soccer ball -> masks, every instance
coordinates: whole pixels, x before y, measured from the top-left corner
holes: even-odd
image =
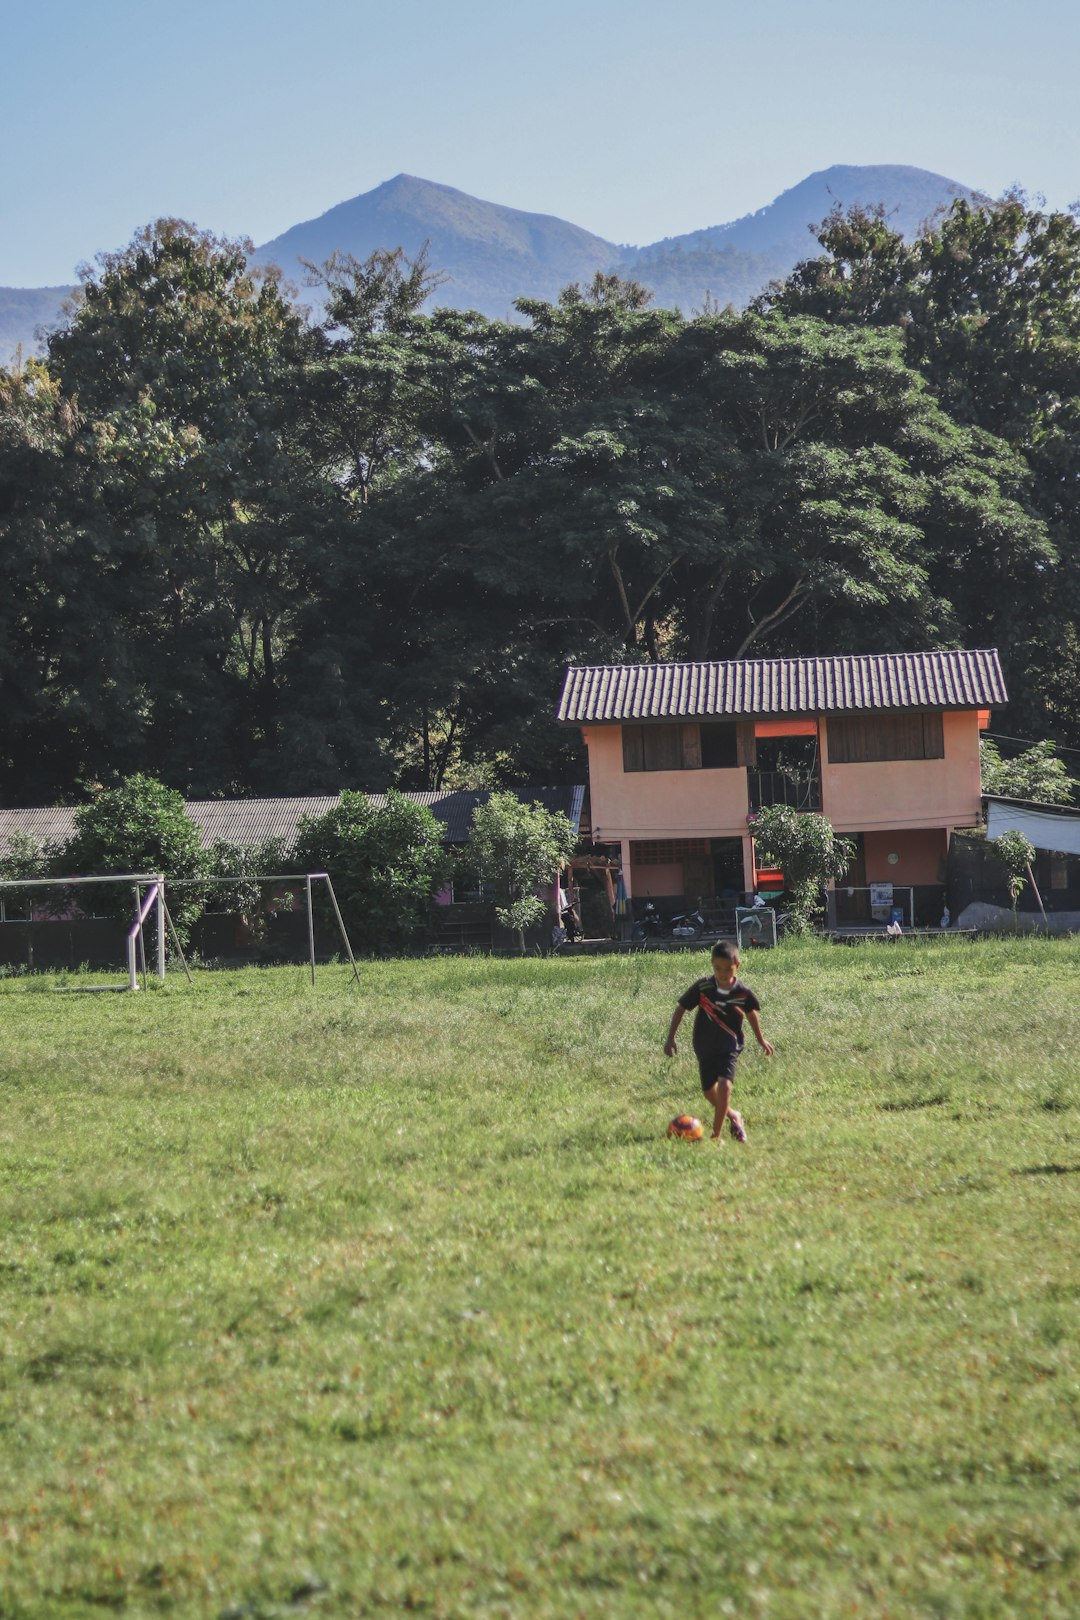
[[[704,1129],[702,1122],[697,1118],[688,1114],[682,1114],[673,1119],[666,1130],[669,1137],[695,1141],[703,1139]]]

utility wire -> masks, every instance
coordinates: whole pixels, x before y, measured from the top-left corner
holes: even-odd
[[[1001,740],[1037,746],[1039,740],[1033,739],[1024,739],[986,731],[982,735],[995,740]],[[1080,755],[1080,749],[1054,743],[1053,746],[1055,751]]]

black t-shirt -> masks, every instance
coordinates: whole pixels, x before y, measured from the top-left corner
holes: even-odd
[[[721,989],[712,975],[695,981],[677,1002],[687,1011],[697,1010],[693,1033],[694,1049],[721,1050],[741,1049],[744,1043],[744,1019],[746,1012],[760,1010],[760,1002],[752,990],[737,979],[728,989]]]

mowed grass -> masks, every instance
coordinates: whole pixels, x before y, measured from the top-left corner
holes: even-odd
[[[792,942],[743,963],[778,1055],[745,1054],[736,1087],[749,1145],[668,1142],[669,1117],[702,1108],[687,1026],[677,1060],[660,1053],[672,1004],[708,957],[652,954],[588,960],[433,960],[362,965],[362,988],[331,967],[312,990],[302,969],[206,974],[134,997],[62,995],[50,979],[0,980],[0,1616],[205,1615],[653,1616],[1074,1617],[1080,1609],[1080,1518],[1077,1209],[1080,1193],[1080,941],[1020,940],[832,947]]]

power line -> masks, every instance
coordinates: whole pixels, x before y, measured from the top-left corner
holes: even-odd
[[[1036,746],[1040,740],[1013,737],[987,731],[982,734],[989,738]],[[1056,752],[1065,752],[1080,755],[1080,749],[1072,748],[1055,742],[1053,746]]]

